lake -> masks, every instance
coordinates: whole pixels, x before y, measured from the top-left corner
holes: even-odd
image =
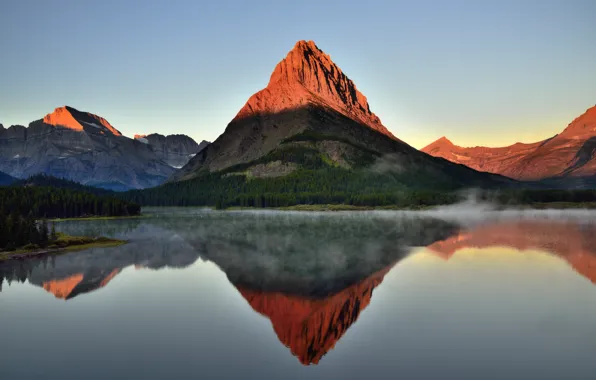
[[[147,217],[135,219],[57,222],[57,230],[80,235],[102,235],[130,240],[126,245],[29,260],[0,263],[0,379],[179,379],[360,379],[391,378],[414,379],[596,379],[596,213],[587,211],[491,211],[472,207],[465,209],[447,208],[425,212],[370,211],[317,213],[260,211],[223,212],[191,208],[143,209]]]

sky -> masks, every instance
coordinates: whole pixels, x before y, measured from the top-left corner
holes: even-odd
[[[541,140],[563,130],[576,117],[596,104],[596,1],[591,0],[365,1],[289,1],[101,0],[1,0],[0,5],[0,124],[27,124],[64,105],[101,115],[128,137],[137,133],[186,134],[197,140],[215,140],[252,94],[265,87],[275,66],[299,40],[314,40],[368,98],[371,109],[391,132],[414,147],[421,148],[444,135],[461,146],[497,146]]]

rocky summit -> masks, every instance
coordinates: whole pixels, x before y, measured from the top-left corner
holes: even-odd
[[[66,106],[57,108],[51,113],[39,120],[31,122],[28,127],[17,125],[6,128],[0,128],[0,170],[13,177],[23,178],[42,173],[75,181],[88,185],[116,190],[139,189],[158,185],[174,173],[176,169],[165,160],[164,155],[156,151],[149,145],[124,136],[104,118],[87,112],[81,112],[71,107]]]
[[[511,146],[494,148],[488,147],[462,147],[455,145],[444,136],[421,150],[434,156],[441,157],[453,162],[463,164],[477,170],[499,174],[521,180],[540,180],[555,178],[570,180],[596,176],[596,105],[573,121],[559,134],[547,139],[529,144],[517,143]]]
[[[333,62],[330,57],[317,47],[313,41],[299,41],[283,60],[274,69],[267,87],[252,96],[238,114],[234,120],[241,119],[259,114],[274,114],[287,110],[291,110],[307,105],[314,105],[330,108],[375,130],[390,137],[396,139],[382,124],[379,118],[371,111],[366,97],[358,90],[353,82]]]
[[[394,136],[371,110],[366,98],[336,64],[312,41],[299,41],[287,55],[275,68],[266,87],[252,96],[229,124],[222,135],[198,154],[181,170],[172,176],[171,181],[188,180],[205,174],[224,171],[254,177],[281,177],[301,169],[301,162],[311,159],[323,162],[327,166],[349,169],[366,167],[370,169],[400,172],[406,178],[415,173],[416,177],[452,184],[475,184],[502,180],[494,176],[488,176],[428,155],[415,149]],[[410,179],[410,184],[417,184],[416,180]],[[234,170],[241,165],[243,170]]]

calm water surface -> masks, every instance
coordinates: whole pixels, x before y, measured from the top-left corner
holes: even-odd
[[[350,379],[391,378],[414,379],[596,379],[596,214],[581,212],[572,217],[555,213],[409,213],[387,212],[337,213],[218,212],[195,209],[145,209],[152,217],[135,220],[60,222],[58,229],[72,234],[113,236],[131,241],[122,247],[90,250],[54,257],[0,264],[0,379],[304,379]]]

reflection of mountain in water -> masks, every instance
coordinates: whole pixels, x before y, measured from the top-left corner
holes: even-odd
[[[196,226],[193,232],[186,234],[183,230],[179,232],[189,244],[196,248],[202,257],[215,263],[225,272],[231,283],[238,287],[265,292],[279,292],[289,295],[316,298],[324,298],[336,293],[387,267],[407,255],[411,246],[424,246],[457,233],[459,229],[453,224],[433,219],[410,218],[380,219],[362,217],[296,216],[282,216],[276,217],[246,217],[236,220],[229,226],[218,223]]]
[[[239,288],[237,289],[255,311],[269,318],[278,337],[304,365],[317,364],[320,360],[337,342],[357,319],[362,311],[369,305],[374,288],[379,285],[392,266],[390,266],[335,294],[323,299],[312,299],[280,293],[268,293]]]
[[[304,364],[316,364],[336,344],[371,301],[372,293],[395,263],[408,254],[410,246],[426,246],[441,257],[448,258],[458,250],[469,247],[481,248],[493,246],[513,247],[520,250],[539,249],[557,255],[568,262],[580,273],[596,284],[596,226],[564,222],[543,221],[503,222],[471,228],[463,233],[455,224],[431,219],[409,218],[339,217],[296,215],[274,215],[213,213],[209,216],[163,217],[144,220],[131,228],[121,230],[115,235],[130,240],[129,244],[109,249],[93,249],[73,254],[0,264],[0,280],[29,282],[65,300],[103,288],[126,267],[161,269],[165,267],[183,268],[192,264],[199,258],[210,260],[219,267],[255,311],[269,318],[279,339]],[[98,231],[93,232],[94,224],[72,224],[70,234],[84,227],[87,235],[105,230],[106,224],[97,224]]]
[[[466,248],[509,247],[521,250],[536,249],[551,253],[565,260],[579,273],[589,279],[592,283],[596,284],[596,224],[582,224],[560,221],[527,221],[503,222],[481,226],[455,235],[445,240],[431,244],[428,248],[447,260],[457,251]]]
[[[106,274],[105,271],[89,271],[86,273],[79,273],[64,279],[52,280],[43,282],[42,287],[47,291],[55,295],[55,297],[67,300],[72,298],[80,294],[89,292],[105,286],[118,274],[120,273],[120,269],[115,269]]]
[[[21,261],[10,261],[0,264],[0,291],[2,280],[23,282],[27,280],[32,284],[43,288],[58,298],[69,300],[79,295],[89,293],[105,286],[125,268],[133,265],[146,268],[157,269],[166,267],[183,268],[193,264],[199,257],[198,253],[178,236],[168,230],[152,225],[142,225],[127,233],[131,241],[125,245],[113,248],[101,249],[91,249],[71,254],[59,255]]]
[[[457,232],[456,225],[431,219],[407,218],[392,220],[361,217],[340,218],[323,216],[312,217],[308,215],[209,213],[208,217],[193,215],[154,218],[145,220],[105,222],[66,223],[59,226],[67,233],[84,235],[106,235],[129,239],[129,245],[107,249],[92,249],[73,254],[0,264],[0,279],[23,282],[28,279],[30,283],[42,287],[59,298],[69,299],[104,286],[125,267],[131,266],[158,269],[164,267],[185,267],[192,264],[200,257],[212,261],[222,269],[234,285],[249,289],[269,292],[278,291],[290,294],[323,298],[340,291],[397,261],[406,254],[409,246],[426,245]]]

